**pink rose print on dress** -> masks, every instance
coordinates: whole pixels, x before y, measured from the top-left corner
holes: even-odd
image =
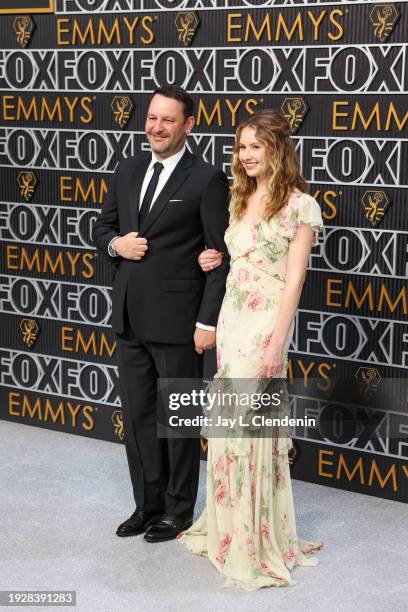
[[[219,542],[218,547],[218,552],[216,558],[216,559],[220,564],[224,564],[230,548],[232,540],[231,536],[229,534],[225,534],[221,539]]]
[[[252,238],[255,243],[259,242],[259,233],[255,225],[252,230]]]
[[[263,538],[269,542],[270,540],[270,531],[268,525],[265,523],[263,523],[261,527],[261,531]]]
[[[295,229],[295,228],[289,217],[290,211],[287,206],[282,210],[281,210],[279,214],[280,220],[281,225],[286,232],[287,232],[293,237]]]
[[[249,293],[247,300],[247,305],[250,310],[255,311],[259,307],[262,302],[262,297],[258,292],[254,291]]]
[[[247,269],[243,268],[239,268],[239,269],[237,273],[237,281],[239,285],[243,284],[248,281],[250,277],[249,272]]]
[[[216,351],[216,355],[217,369],[219,370],[221,367],[221,351],[219,347],[217,347]]]
[[[288,551],[284,556],[285,561],[289,564],[293,564],[295,562],[296,558],[296,551],[294,547],[291,547]]]
[[[250,557],[256,558],[255,557],[255,547],[254,543],[253,538],[249,536],[246,540],[245,544],[246,546],[247,551]]]
[[[260,570],[261,572],[266,574],[271,577],[275,578],[277,581],[281,582],[284,580],[283,579],[276,575],[273,571],[269,569],[266,563],[262,562],[261,562],[260,566]]]
[[[234,455],[230,454],[228,454],[227,457],[227,462],[229,466],[233,464],[234,464]]]
[[[216,480],[215,483],[216,487],[214,496],[215,498],[215,502],[219,504],[226,504],[229,498],[229,493],[227,485],[226,485],[225,481],[220,480]]]
[[[224,473],[226,468],[226,460],[225,456],[221,455],[219,457],[214,460],[214,469],[215,473],[221,472]]]
[[[278,487],[283,486],[284,478],[284,472],[282,467],[281,466],[277,466],[275,473],[275,482]]]

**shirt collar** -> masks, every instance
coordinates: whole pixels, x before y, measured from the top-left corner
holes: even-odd
[[[159,161],[163,164],[165,170],[172,171],[176,166],[180,160],[183,156],[186,150],[186,145],[184,145],[182,149],[175,154],[163,160],[159,160],[152,151],[152,158],[148,170],[152,169],[155,163]]]

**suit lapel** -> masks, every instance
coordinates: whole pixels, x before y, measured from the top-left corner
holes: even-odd
[[[191,167],[193,160],[193,156],[187,149],[186,151],[174,170],[153,204],[151,209],[139,231],[142,236],[145,233],[163,211],[171,198],[185,181],[189,175],[189,168]]]
[[[149,155],[138,163],[135,167],[131,175],[129,197],[129,209],[132,231],[139,231],[139,208],[140,194],[143,181],[151,159],[151,156]]]

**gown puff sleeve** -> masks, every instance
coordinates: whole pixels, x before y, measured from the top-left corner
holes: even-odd
[[[289,200],[288,204],[279,212],[282,229],[282,233],[288,240],[292,240],[295,236],[297,227],[303,224],[310,225],[314,233],[313,246],[317,245],[318,234],[323,228],[323,221],[320,207],[316,199],[308,194],[303,194],[299,192],[293,195]]]

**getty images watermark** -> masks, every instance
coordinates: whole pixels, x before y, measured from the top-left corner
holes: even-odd
[[[179,435],[183,437],[198,437],[202,434],[206,437],[243,437],[256,435],[262,437],[290,437],[290,427],[316,427],[315,419],[307,416],[292,419],[289,409],[289,400],[286,379],[215,379],[209,382],[198,379],[160,379],[158,387],[159,404],[158,425],[159,436]]]

